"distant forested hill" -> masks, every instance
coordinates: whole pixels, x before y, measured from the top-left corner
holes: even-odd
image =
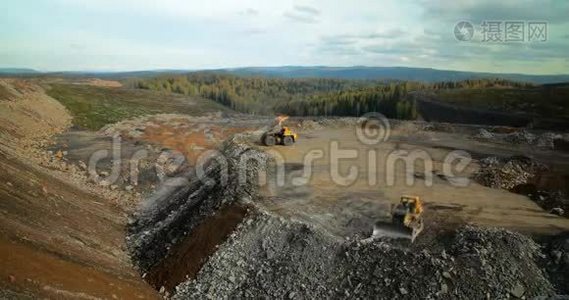
[[[378,82],[368,81],[355,81],[332,79],[289,79],[254,77],[245,77],[226,74],[219,74],[207,73],[190,73],[186,75],[162,76],[150,79],[134,79],[129,81],[127,85],[135,88],[165,91],[194,96],[201,96],[218,102],[240,112],[255,114],[272,114],[277,104],[287,102],[314,94],[325,93],[343,90],[363,88],[378,85]]]
[[[345,67],[338,67],[316,66],[312,67],[290,66],[282,67],[251,67],[245,68],[223,69],[215,70],[221,72],[238,75],[253,76],[265,76],[285,78],[334,78],[338,79],[379,80],[410,81],[430,82],[431,83],[445,81],[456,81],[500,78],[512,81],[528,82],[538,84],[569,82],[569,75],[535,75],[508,73],[495,73],[473,72],[446,70],[441,70],[429,68],[395,67],[367,67],[363,66]]]
[[[500,78],[512,81],[527,82],[538,84],[543,84],[569,82],[569,74],[551,75],[540,75],[504,73],[471,72],[425,68],[403,67],[370,67],[364,66],[342,67],[316,66],[281,66],[277,67],[254,67],[228,68],[209,70],[209,72],[247,76],[257,76],[279,78],[322,78],[352,80],[402,81],[417,81],[430,83],[446,81],[457,81]],[[118,79],[135,78],[149,78],[159,76],[185,74],[191,72],[202,73],[206,70],[149,70],[118,72],[110,72],[98,71],[41,73],[30,69],[6,69],[10,74],[23,75],[35,73],[47,76],[72,77],[92,77]],[[3,73],[0,67],[0,75]]]
[[[435,92],[447,90],[488,89],[522,89],[533,88],[532,84],[513,82],[501,79],[483,80],[468,80],[457,82],[424,83],[416,82],[392,82],[349,80],[315,78],[316,79],[293,79],[240,76],[210,73],[190,73],[186,75],[161,76],[149,79],[132,79],[126,84],[135,88],[157,90],[193,96],[205,97],[244,113],[259,114],[272,114],[279,113],[298,116],[358,116],[371,111],[378,111],[391,118],[412,119],[417,118],[416,103],[409,95],[410,91]]]
[[[39,72],[35,70],[26,68],[0,68],[0,75],[21,75],[38,74]]]

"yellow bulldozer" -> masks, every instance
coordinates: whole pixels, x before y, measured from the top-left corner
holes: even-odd
[[[372,238],[386,237],[397,238],[403,238],[410,239],[412,243],[422,231],[424,227],[423,219],[422,215],[423,211],[423,204],[420,198],[421,197],[404,195],[400,198],[400,203],[393,207],[391,213],[391,222],[380,221],[374,224]]]

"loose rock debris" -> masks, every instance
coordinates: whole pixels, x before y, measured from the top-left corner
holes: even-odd
[[[395,246],[387,240],[368,242],[338,240],[315,228],[264,213],[259,213],[244,222],[231,237],[206,264],[197,277],[178,286],[174,298],[181,299],[201,297],[218,298],[264,297],[293,298],[298,295],[308,298],[375,298],[390,299],[398,297],[413,298],[427,298],[468,299],[548,296],[554,294],[554,289],[536,263],[536,259],[540,254],[539,246],[530,239],[519,234],[500,229],[484,229],[468,226],[460,229],[446,251],[434,253],[426,249],[418,252],[404,247]]]
[[[509,190],[519,185],[526,184],[537,174],[547,170],[546,166],[527,157],[512,157],[508,159],[500,159],[496,157],[488,157],[480,160],[480,169],[474,176],[476,181],[477,181],[483,185],[495,188],[500,188]]]
[[[480,170],[474,174],[474,179],[481,184],[493,188],[499,188],[527,195],[531,199],[547,211],[555,215],[564,216],[569,212],[569,200],[563,191],[559,190],[554,190],[540,189],[537,184],[537,179],[540,175],[549,171],[549,168],[545,165],[526,157],[518,156],[505,159],[500,159],[496,157],[488,157],[480,160]]]
[[[131,228],[129,244],[134,259],[145,272],[167,255],[171,244],[184,241],[184,236],[191,234],[196,225],[221,207],[234,203],[246,204],[252,209],[239,225],[207,260],[199,272],[178,285],[170,294],[175,299],[200,298],[241,298],[246,297],[305,298],[445,298],[449,299],[480,298],[528,298],[554,295],[556,290],[539,264],[539,259],[543,257],[540,247],[531,239],[520,234],[500,229],[489,229],[467,226],[459,229],[451,240],[442,245],[420,249],[386,239],[364,241],[365,237],[339,238],[317,227],[272,214],[255,204],[256,190],[249,186],[239,192],[232,189],[228,192],[216,188],[210,189],[194,185],[174,193],[177,197],[169,198],[165,206],[158,206],[140,215]],[[260,153],[235,138],[224,145],[224,150],[230,157],[237,157],[245,152]],[[526,171],[526,166],[539,167],[525,161],[522,167],[513,162],[506,170]],[[261,165],[252,165],[250,171],[256,172]],[[489,165],[495,166],[495,159],[488,159]],[[514,184],[504,180],[500,183],[509,186]],[[180,226],[182,220],[192,226]],[[210,175],[216,174],[212,168]]]
[[[565,137],[561,134],[550,132],[538,133],[530,132],[526,130],[517,130],[513,132],[507,133],[492,132],[485,128],[481,128],[473,137],[476,139],[482,140],[504,142],[516,145],[529,145],[536,146],[541,149],[547,149],[552,150],[557,149],[555,145],[562,141],[566,141]]]

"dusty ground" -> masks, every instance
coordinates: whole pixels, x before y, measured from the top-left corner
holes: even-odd
[[[72,129],[56,136],[54,144],[47,148],[54,153],[60,151],[66,153],[64,159],[71,164],[88,164],[93,154],[102,151],[108,151],[109,155],[97,162],[97,172],[105,174],[104,178],[112,172],[113,161],[120,159],[120,174],[117,179],[107,186],[110,190],[125,190],[135,198],[128,201],[135,204],[141,196],[146,196],[152,193],[161,183],[161,176],[173,176],[190,170],[207,151],[217,149],[222,142],[233,134],[251,130],[267,121],[245,117],[235,117],[229,118],[214,114],[198,117],[176,114],[158,114],[131,119],[106,126],[97,132],[77,129]],[[113,154],[114,146],[120,155]],[[136,166],[136,172],[132,171],[132,166]],[[121,139],[114,139],[118,135]]]
[[[0,156],[0,167],[4,170],[0,175],[0,212],[2,216],[0,220],[0,287],[16,292],[53,298],[88,298],[92,297],[107,298],[153,298],[153,290],[144,283],[130,265],[130,260],[124,251],[124,237],[123,228],[126,222],[126,217],[123,211],[107,199],[88,193],[77,187],[17,161],[13,156],[2,152]]]
[[[183,154],[189,165],[195,165],[197,160],[205,151],[215,149],[225,140],[234,134],[251,130],[270,122],[272,118],[253,118],[249,116],[242,116],[236,115],[229,117],[225,117],[221,114],[209,114],[199,117],[194,117],[178,114],[157,114],[128,120],[104,127],[100,131],[103,135],[110,136],[119,134],[126,139],[138,142],[144,142],[158,147],[162,150],[173,150]]]
[[[120,82],[115,80],[109,80],[97,78],[63,78],[50,77],[41,79],[41,83],[68,83],[80,85],[87,85],[103,87],[116,88],[122,87],[124,85]]]
[[[460,223],[502,227],[532,234],[555,234],[569,229],[569,220],[546,212],[527,197],[504,190],[488,188],[472,181],[466,188],[451,185],[452,178],[436,175],[442,173],[444,157],[453,149],[467,150],[475,158],[491,155],[504,155],[529,154],[523,147],[499,145],[472,140],[463,135],[440,132],[411,132],[404,128],[393,130],[388,141],[372,146],[359,142],[353,127],[342,128],[313,130],[301,135],[300,141],[291,147],[274,146],[271,150],[276,151],[284,158],[288,176],[285,185],[281,187],[274,184],[265,189],[265,204],[268,209],[277,213],[317,224],[340,236],[347,236],[357,233],[367,233],[374,221],[386,216],[391,205],[399,201],[399,197],[404,194],[419,195],[426,202],[427,216],[427,225],[443,222]],[[395,150],[424,150],[433,158],[433,187],[426,186],[424,176],[424,166],[417,161],[414,171],[405,169],[402,163],[396,164],[393,185],[388,185],[387,158]],[[334,184],[329,174],[334,163],[330,161],[330,145],[335,140],[341,149],[354,149],[359,158],[340,160],[338,166],[342,175],[346,175],[350,167],[357,167],[360,171],[356,180]],[[312,175],[308,184],[300,186],[293,185],[293,178],[301,176],[304,168],[304,157],[312,150],[322,150],[324,157],[314,162]],[[569,162],[568,154],[534,149],[529,153],[555,164],[560,168]],[[377,179],[376,183],[369,184],[370,161],[367,156],[370,150],[375,151],[377,170],[373,174]],[[457,176],[470,177],[479,167],[476,158],[466,169]],[[414,180],[414,184],[408,185],[405,180],[408,173]]]

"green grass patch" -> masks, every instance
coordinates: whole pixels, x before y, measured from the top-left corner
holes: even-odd
[[[97,130],[108,124],[118,122],[122,120],[144,115],[163,113],[175,113],[193,115],[202,115],[209,112],[222,111],[229,111],[227,108],[213,101],[198,97],[192,97],[162,92],[123,88],[100,87],[85,85],[63,84],[53,84],[47,92],[48,95],[59,101],[70,111],[74,118],[74,124],[80,127],[92,130]]]

